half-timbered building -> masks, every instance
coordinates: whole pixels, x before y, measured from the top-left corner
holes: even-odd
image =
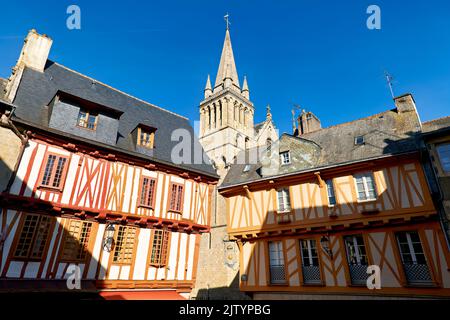
[[[264,298],[285,299],[353,297],[450,297],[450,258],[449,249],[426,177],[424,146],[420,139],[421,125],[412,96],[408,94],[395,99],[395,108],[366,118],[322,129],[318,118],[309,112],[302,112],[294,135],[283,134],[278,143],[259,153],[258,163],[233,164],[218,191],[226,198],[228,234],[238,242],[240,253],[240,289],[258,299]],[[245,156],[250,158],[252,149]]]
[[[188,296],[195,281],[201,234],[209,231],[211,203],[218,177],[210,164],[195,136],[188,119],[115,89],[48,59],[52,40],[31,30],[28,35],[18,61],[10,78],[2,83],[2,104],[7,112],[2,115],[1,137],[8,141],[1,141],[2,168],[6,168],[2,175],[0,226],[1,235],[0,258],[0,276],[2,286],[12,290],[16,286],[31,289],[67,288],[67,279],[79,276],[83,288],[99,289],[104,297],[125,298],[137,292],[141,298],[179,298]],[[180,142],[172,133],[177,130],[183,133],[184,153],[180,157],[183,161],[174,160],[173,154]],[[16,147],[2,148],[8,144]]]

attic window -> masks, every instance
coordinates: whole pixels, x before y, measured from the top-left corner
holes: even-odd
[[[365,143],[364,136],[356,136],[354,142],[355,145],[363,145]]]
[[[154,146],[154,140],[155,130],[139,127],[138,128],[138,135],[137,144],[144,147],[152,149]]]
[[[291,163],[290,154],[290,152],[288,151],[284,151],[286,152],[281,152],[280,155],[280,161],[282,165],[286,165]]]
[[[98,114],[95,114],[86,110],[80,109],[77,122],[77,126],[88,129],[92,130],[96,130],[97,122],[98,118]]]
[[[243,172],[247,172],[250,171],[250,167],[252,167],[248,164],[246,165],[245,166],[243,170]]]

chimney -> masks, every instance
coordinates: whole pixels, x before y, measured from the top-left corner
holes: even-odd
[[[20,66],[25,66],[34,69],[38,71],[43,72],[45,67],[52,44],[52,40],[47,36],[38,34],[35,29],[29,30],[29,32],[25,40],[17,65]]]
[[[415,119],[417,124],[420,129],[422,128],[422,123],[416,107],[415,101],[411,93],[408,93],[394,98],[395,105],[397,110],[397,113],[401,114],[405,114],[411,112],[415,115]]]
[[[321,129],[321,124],[319,119],[311,112],[307,112],[303,109],[298,119],[298,127],[296,131],[298,131],[297,135],[301,136],[300,135],[316,131]]]
[[[409,111],[417,112],[415,102],[413,97],[412,94],[408,93],[394,98],[395,105],[398,113],[411,112]]]

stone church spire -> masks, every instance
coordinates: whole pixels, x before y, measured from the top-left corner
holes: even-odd
[[[224,83],[226,79],[230,79],[233,84],[239,88],[240,88],[239,80],[233,53],[231,41],[230,34],[229,30],[227,28],[223,47],[219,66],[214,87],[214,88],[221,87]]]
[[[245,75],[244,77],[242,91],[243,96],[249,100],[250,99],[249,96],[249,90],[248,85],[247,78]]]
[[[212,94],[212,90],[210,78],[210,75],[208,74],[207,80],[204,91],[204,95],[205,99],[211,95]]]

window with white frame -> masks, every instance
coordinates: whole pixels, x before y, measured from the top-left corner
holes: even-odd
[[[283,243],[280,241],[269,242],[269,252],[270,282],[273,284],[282,284],[286,283],[285,267],[284,263],[283,248]]]
[[[418,232],[412,232],[402,232],[397,234],[397,239],[404,269],[407,280],[409,284],[430,284],[432,281],[426,259],[421,242]]]
[[[375,185],[372,173],[367,172],[365,173],[358,174],[354,176],[355,178],[357,190],[357,196],[359,201],[374,200],[376,199],[376,192]]]
[[[336,203],[336,199],[334,189],[333,181],[332,179],[328,179],[327,181],[326,179],[327,190],[328,200],[329,206],[334,206]]]
[[[319,261],[318,257],[317,252],[316,240],[312,239],[304,239],[300,241],[300,246],[302,261],[303,280],[305,284],[321,284],[321,278],[319,266]]]
[[[368,277],[367,272],[368,260],[365,247],[364,241],[362,235],[353,235],[351,236],[344,237],[344,241],[346,250],[347,258],[350,274],[352,284],[357,285],[365,285]]]
[[[277,190],[278,207],[277,212],[279,213],[283,213],[290,212],[291,209],[290,200],[289,188],[283,188]]]
[[[443,144],[438,144],[436,148],[439,158],[442,168],[445,173],[450,173],[450,143],[447,143]]]
[[[282,165],[286,165],[291,163],[290,154],[290,152],[288,151],[284,151],[286,152],[281,152],[280,155],[280,162]]]

